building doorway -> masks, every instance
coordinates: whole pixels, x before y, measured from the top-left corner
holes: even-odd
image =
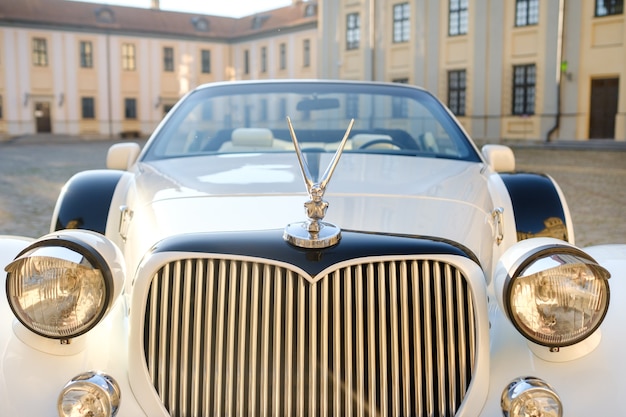
[[[615,132],[615,120],[618,108],[619,90],[619,78],[604,78],[600,79],[591,79],[591,86],[589,137],[591,139],[599,139],[614,138]]]
[[[51,133],[52,131],[51,121],[50,106],[50,102],[34,102],[35,108],[34,114],[36,123],[36,133]]]

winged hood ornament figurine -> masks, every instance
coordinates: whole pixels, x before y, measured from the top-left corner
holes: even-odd
[[[289,129],[309,197],[308,201],[304,203],[305,211],[308,220],[306,221],[288,224],[284,232],[284,239],[295,246],[314,249],[325,248],[337,244],[341,237],[341,229],[330,223],[322,222],[329,205],[323,198],[327,186],[341,156],[355,121],[351,119],[343,138],[330,163],[321,178],[317,181],[313,179],[306,160],[303,155],[302,150],[297,139],[291,120],[287,117]]]

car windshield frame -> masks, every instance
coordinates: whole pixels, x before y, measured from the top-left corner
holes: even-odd
[[[172,109],[152,135],[141,158],[143,162],[172,158],[205,155],[219,155],[231,153],[294,152],[294,146],[290,136],[287,117],[292,120],[294,131],[304,152],[335,152],[352,118],[356,120],[343,153],[386,154],[454,159],[475,162],[482,161],[475,147],[453,116],[437,98],[421,88],[401,84],[314,80],[307,81],[224,82],[202,86],[187,95]]]

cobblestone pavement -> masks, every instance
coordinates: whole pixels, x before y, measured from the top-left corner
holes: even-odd
[[[0,143],[0,234],[20,235],[38,237],[48,232],[51,215],[58,195],[64,183],[74,174],[82,170],[104,168],[107,148],[114,142],[104,141],[30,140],[18,139],[11,142]],[[559,183],[568,202],[575,228],[576,243],[580,246],[609,243],[626,243],[626,146],[624,150],[552,149],[538,147],[520,146],[514,148],[518,170],[548,173]]]

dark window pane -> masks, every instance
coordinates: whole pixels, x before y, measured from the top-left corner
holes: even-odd
[[[536,68],[534,64],[524,65],[514,66],[513,71],[513,94],[512,113],[515,115],[529,115],[534,114],[535,108],[535,94],[536,72]]]

